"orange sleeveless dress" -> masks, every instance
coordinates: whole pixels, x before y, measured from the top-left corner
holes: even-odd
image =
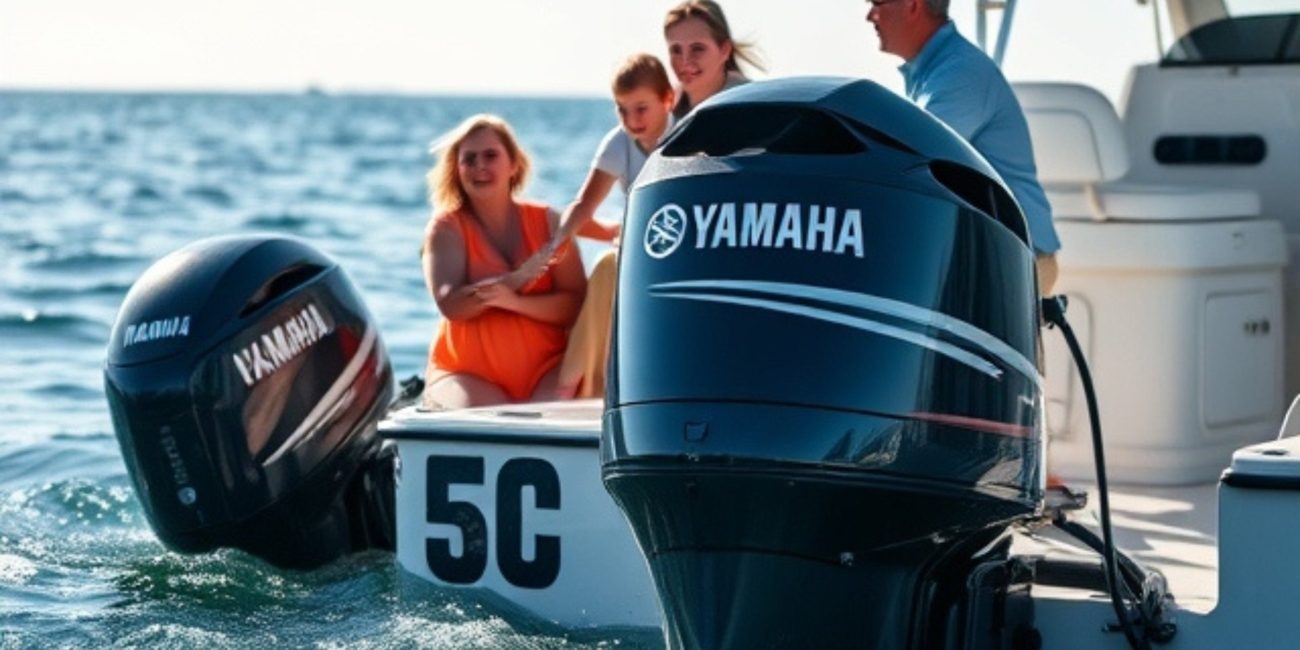
[[[498,385],[512,400],[523,401],[530,398],[543,376],[559,364],[567,344],[567,328],[542,322],[514,312],[491,308],[470,319],[462,320],[441,319],[430,355],[430,364],[443,371],[469,373]],[[509,272],[515,268],[490,243],[476,218],[465,210],[437,214],[435,220],[449,220],[460,233],[466,247],[467,283],[472,283]],[[513,253],[515,260],[521,263],[546,243],[551,236],[546,205],[519,201],[518,207],[522,228],[520,248]],[[520,291],[524,295],[545,294],[552,291],[555,283],[553,271],[549,270]]]

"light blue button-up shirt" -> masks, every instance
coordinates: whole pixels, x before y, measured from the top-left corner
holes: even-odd
[[[1006,79],[993,61],[974,45],[958,34],[953,24],[949,21],[935,33],[914,58],[901,66],[907,96],[924,109],[947,124],[971,144],[1003,178],[1025,214],[1032,245],[1038,255],[1051,254],[1061,247],[1052,221],[1051,210],[1044,192],[1037,179],[1028,127],[1023,112]]]

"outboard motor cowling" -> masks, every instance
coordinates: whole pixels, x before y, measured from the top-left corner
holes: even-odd
[[[224,546],[244,549],[282,567],[312,567],[349,551],[393,546],[392,495],[393,454],[381,448],[375,430],[393,395],[392,370],[378,332],[354,287],[336,263],[298,240],[267,237],[225,237],[198,241],[159,260],[144,273],[127,295],[111,335],[104,379],[112,418],[126,464],[151,526],[168,548],[196,553]]]
[[[1006,562],[1005,527],[1040,511],[1042,498],[1041,381],[1035,362],[1039,321],[1033,259],[1022,214],[996,172],[956,134],[918,108],[870,82],[818,78],[756,82],[719,94],[684,120],[644,167],[630,196],[623,238],[602,447],[603,479],[634,529],[659,591],[670,646],[693,648],[808,647],[979,647],[1002,632],[977,633],[984,604],[976,603],[977,567]]]

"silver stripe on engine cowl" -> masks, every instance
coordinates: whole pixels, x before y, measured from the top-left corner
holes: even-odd
[[[368,325],[357,350],[334,382],[296,429],[283,442],[261,465],[268,466],[278,460],[305,440],[308,435],[318,429],[322,424],[331,420],[356,398],[352,388],[353,383],[359,378],[361,371],[377,342],[377,330],[373,327]]]
[[[1018,351],[992,335],[970,324],[942,313],[895,300],[855,292],[810,285],[762,281],[712,280],[698,280],[664,283],[652,286],[651,293],[667,297],[737,304],[793,314],[839,324],[905,341],[929,349],[995,378],[1001,378],[1001,370],[981,356],[936,338],[870,319],[823,308],[777,300],[772,298],[812,300],[871,311],[940,330],[963,340],[1024,375],[1037,385],[1041,385],[1042,379],[1035,364]],[[744,291],[755,296],[740,296],[716,291]]]

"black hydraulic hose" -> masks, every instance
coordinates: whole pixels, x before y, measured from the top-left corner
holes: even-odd
[[[1091,375],[1076,337],[1065,318],[1066,301],[1064,296],[1052,296],[1042,300],[1041,304],[1044,317],[1048,323],[1060,329],[1075,360],[1083,385],[1090,418],[1103,542],[1103,563],[1112,605],[1118,620],[1118,624],[1130,646],[1135,650],[1149,650],[1150,646],[1145,636],[1136,631],[1122,597],[1110,516],[1108,489],[1098,407]]]
[[[1097,553],[1104,556],[1106,552],[1104,542],[1084,526],[1076,522],[1070,521],[1062,514],[1053,520],[1053,525],[1083,543]],[[1134,596],[1141,593],[1146,576],[1145,572],[1123,553],[1116,551],[1116,557],[1117,565],[1124,579],[1122,586],[1126,587],[1128,596]]]
[[[1117,548],[1115,552],[1118,567],[1123,575],[1129,597],[1135,601],[1135,615],[1142,624],[1143,635],[1147,640],[1162,643],[1168,642],[1176,635],[1177,629],[1173,607],[1174,600],[1168,589],[1167,583],[1163,575],[1157,571],[1146,570]],[[1053,519],[1053,525],[1080,541],[1100,555],[1104,555],[1104,543],[1096,534],[1081,524],[1069,521],[1062,512]]]

